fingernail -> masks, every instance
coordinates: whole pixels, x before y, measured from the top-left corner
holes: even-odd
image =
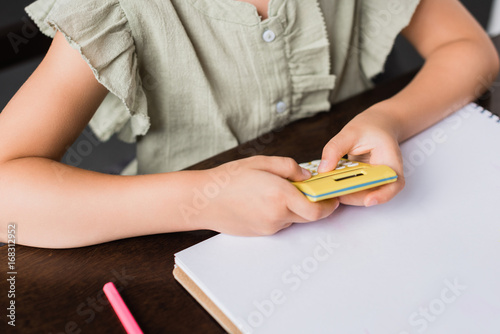
[[[375,198],[371,198],[373,199],[368,200],[365,204],[366,207],[370,207],[378,204],[378,202]]]
[[[321,173],[327,171],[324,169],[326,169],[328,164],[328,160],[321,160],[321,161],[318,167],[318,172]]]
[[[302,173],[305,177],[309,178],[311,177],[311,173],[306,169],[302,168]]]

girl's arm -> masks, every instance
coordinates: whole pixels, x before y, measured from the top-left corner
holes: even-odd
[[[34,73],[0,114],[0,241],[6,241],[6,224],[14,222],[18,225],[17,243],[26,245],[55,248],[82,246],[139,235],[200,229],[210,229],[234,234],[249,235],[271,234],[295,222],[306,222],[327,216],[338,206],[338,200],[325,201],[320,204],[311,203],[286,179],[303,180],[309,176],[292,159],[273,157],[258,157],[232,162],[207,171],[188,171],[150,175],[130,176],[108,175],[68,166],[58,162],[66,150],[82,131],[108,92],[95,78],[91,70],[78,53],[72,49],[61,34],[57,33],[48,54]]]
[[[490,38],[478,23],[458,0],[423,0],[410,24],[402,33],[426,60],[425,64],[411,83],[397,95],[383,103],[383,108],[389,110],[401,127],[398,134],[399,141],[403,141],[437,122],[468,103],[477,99],[485,92],[496,78],[499,71],[499,56]]]
[[[386,202],[396,195],[404,186],[403,168],[398,143],[414,135],[442,119],[465,104],[478,98],[496,78],[499,70],[499,62],[498,55],[489,37],[458,0],[422,0],[415,13],[408,27],[403,30],[403,34],[415,47],[426,60],[423,67],[409,85],[396,95],[371,107],[357,116],[336,136],[325,147],[323,153],[321,171],[331,170],[342,156],[348,153],[352,159],[365,160],[373,164],[385,164],[391,166],[399,175],[398,181],[381,187],[376,190],[362,192],[342,197],[340,202],[348,204],[368,206]]]

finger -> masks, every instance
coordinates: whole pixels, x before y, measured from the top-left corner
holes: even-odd
[[[399,192],[403,189],[404,185],[404,181],[400,181],[398,178],[398,181],[378,187],[365,190],[345,195],[339,197],[340,203],[347,205],[358,206],[365,206],[367,207],[388,202],[391,199]]]
[[[404,188],[404,180],[400,180],[396,181],[396,182],[382,186],[372,191],[365,197],[364,201],[364,205],[368,207],[371,206],[388,202],[391,199]]]
[[[251,168],[268,172],[289,180],[294,181],[302,181],[307,179],[311,177],[311,173],[308,171],[300,167],[296,161],[291,158],[286,157],[268,156],[256,156],[248,158],[241,160]]]
[[[346,205],[357,206],[365,206],[365,203],[367,195],[371,193],[374,189],[368,189],[370,190],[365,190],[345,195],[338,197],[340,202],[341,203]]]
[[[304,223],[316,221],[329,217],[339,206],[340,203],[337,197],[330,199],[324,200],[317,202],[310,202],[306,199],[309,203],[303,206],[291,206],[290,210],[292,210],[295,214],[303,219],[302,221],[296,221],[299,223]]]
[[[288,214],[284,223],[283,223],[285,227],[284,228],[288,227],[289,226],[294,223],[306,223],[311,221],[309,220],[308,220],[305,218],[304,218],[292,211],[288,210]]]
[[[387,202],[403,189],[405,184],[404,177],[402,159],[399,147],[395,142],[392,147],[384,150],[380,149],[373,149],[371,156],[370,163],[375,164],[384,164],[392,168],[398,176],[398,178],[396,182],[388,184],[372,190],[364,197],[364,206],[371,206]]]
[[[318,172],[321,173],[328,172],[332,170],[337,167],[337,163],[345,154],[349,152],[354,144],[354,138],[347,132],[342,132],[342,131],[332,138],[325,146],[323,150],[320,164],[318,168]]]
[[[286,203],[287,206],[290,211],[300,217],[300,221],[295,222],[307,222],[319,220],[327,217],[335,211],[339,205],[339,201],[338,198],[334,198],[317,202],[312,202],[307,199],[301,192],[296,189],[292,192],[287,192]]]

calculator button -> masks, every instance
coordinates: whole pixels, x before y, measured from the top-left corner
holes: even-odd
[[[357,166],[360,164],[358,163],[351,163],[353,162],[345,164],[349,167],[352,167]]]
[[[334,170],[338,170],[346,168],[345,166],[339,166]]]

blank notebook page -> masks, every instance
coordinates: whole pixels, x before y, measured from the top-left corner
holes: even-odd
[[[342,206],[328,218],[310,224],[297,224],[270,237],[237,237],[221,234],[176,254],[176,263],[244,333],[340,333],[344,334],[473,333],[500,333],[500,124],[497,117],[475,105],[471,104],[401,145],[405,163],[406,185],[403,191],[388,203],[370,208]]]

